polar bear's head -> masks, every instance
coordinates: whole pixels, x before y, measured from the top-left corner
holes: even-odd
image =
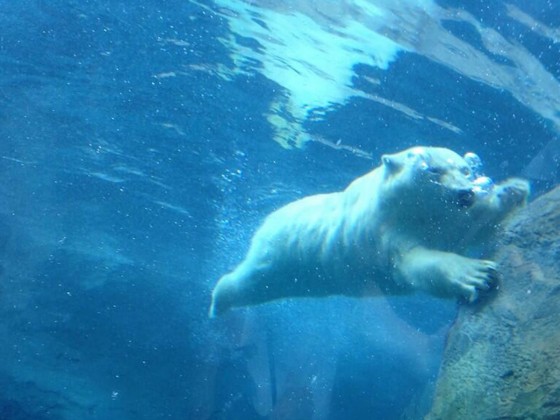
[[[477,179],[472,166],[468,161],[449,149],[432,147],[416,147],[391,155],[386,155],[382,157],[384,185],[391,191],[394,198],[398,198],[401,204],[414,206],[420,209],[427,205],[431,211],[437,211],[438,206],[466,209],[472,206],[478,198]]]

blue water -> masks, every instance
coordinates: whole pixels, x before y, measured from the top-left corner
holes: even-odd
[[[215,321],[207,318],[211,290],[218,278],[241,260],[254,230],[270,211],[305,195],[342,189],[353,179],[377,165],[380,155],[417,144],[441,145],[460,152],[475,151],[484,159],[487,173],[498,180],[511,176],[529,176],[538,195],[559,182],[558,106],[553,94],[560,83],[560,8],[552,2],[473,2],[439,1],[430,4],[439,29],[478,52],[470,61],[474,68],[489,64],[488,72],[516,72],[517,80],[500,85],[463,71],[430,48],[430,31],[388,57],[386,65],[347,61],[345,72],[334,68],[339,58],[319,64],[322,72],[303,72],[314,64],[313,48],[302,55],[306,60],[299,72],[289,73],[301,57],[282,68],[267,60],[295,49],[288,32],[273,35],[287,44],[280,53],[256,33],[237,34],[244,2],[143,1],[135,4],[119,1],[23,0],[0,4],[0,294],[0,419],[319,419],[420,418],[429,408],[447,329],[455,316],[457,304],[420,296],[395,299],[353,299],[341,298],[290,300],[237,311]],[[298,2],[262,2],[253,5],[252,18],[260,28],[272,27],[274,15],[321,20]],[[277,114],[304,138],[299,147],[283,148],[278,139],[281,127],[268,116]],[[302,104],[295,84],[287,76],[296,76],[329,89],[313,89],[313,106]],[[501,54],[488,50],[482,29],[493,29],[513,48]],[[348,23],[331,18],[322,36],[351,40]],[[442,18],[442,10],[460,10],[467,14],[460,20]],[[407,16],[415,2],[405,2],[394,16]],[[346,52],[325,40],[333,57]],[[362,17],[367,26],[386,34],[372,23],[374,14]],[[525,24],[527,16],[541,24],[538,31]],[[332,94],[345,83],[350,93]],[[401,33],[397,17],[392,32]],[[407,36],[393,38],[404,45]]]

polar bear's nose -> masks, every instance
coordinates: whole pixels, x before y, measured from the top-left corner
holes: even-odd
[[[472,189],[468,189],[464,190],[460,190],[458,193],[457,198],[457,202],[461,208],[467,208],[473,205],[475,200],[475,194]]]

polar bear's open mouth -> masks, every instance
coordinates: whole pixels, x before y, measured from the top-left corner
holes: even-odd
[[[460,207],[464,208],[468,208],[472,206],[474,204],[475,200],[475,194],[473,190],[472,189],[468,189],[466,190],[462,190],[458,191],[457,196],[457,202]]]

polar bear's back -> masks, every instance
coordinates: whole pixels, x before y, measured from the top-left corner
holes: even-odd
[[[310,196],[291,203],[276,211],[267,217],[255,236],[252,247],[270,246],[278,254],[278,258],[284,258],[297,259],[300,263],[311,258],[315,260],[321,256],[328,244],[337,240],[343,217],[343,208],[340,203],[340,193],[330,193]]]

